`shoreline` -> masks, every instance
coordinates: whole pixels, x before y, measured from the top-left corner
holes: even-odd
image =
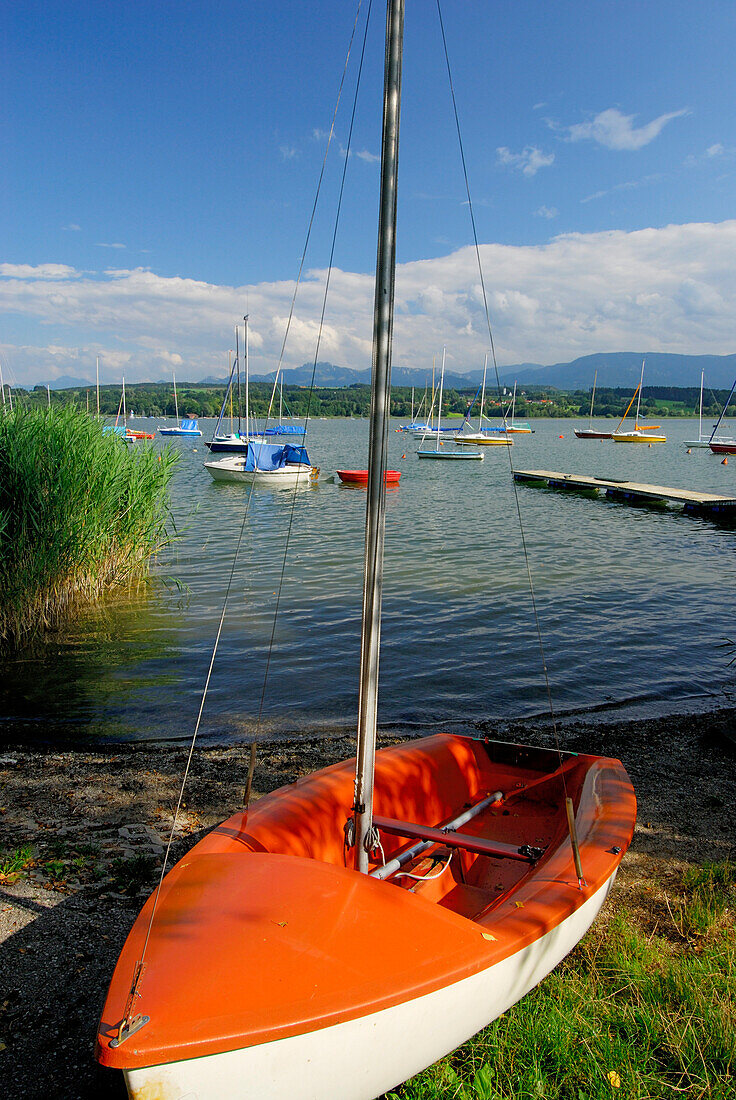
[[[61,750],[6,746],[0,752],[0,850],[33,849],[34,861],[19,878],[0,878],[0,984],[5,991],[0,1012],[0,1079],[8,1096],[122,1100],[126,1093],[120,1076],[97,1066],[91,1053],[100,1009],[117,956],[135,916],[154,885],[178,792],[187,747],[178,742],[152,746],[136,742],[103,749]],[[561,748],[620,757],[631,776],[640,803],[636,832],[601,920],[624,898],[646,910],[660,884],[680,874],[686,865],[736,856],[736,708],[723,708],[702,714],[596,724],[595,718],[559,723]],[[178,859],[194,842],[240,806],[247,767],[248,745],[200,748],[195,755],[172,854]],[[260,745],[254,789],[260,795],[355,752],[352,737],[303,736]],[[550,732],[541,722],[485,723],[478,735],[550,745]],[[379,734],[379,745],[398,738]]]

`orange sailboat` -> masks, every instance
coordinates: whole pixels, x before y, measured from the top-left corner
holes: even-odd
[[[217,827],[173,867],[141,912],[121,953],[102,1014],[96,1052],[102,1064],[122,1069],[133,1100],[254,1099],[371,1100],[447,1053],[511,1006],[546,975],[585,933],[606,898],[635,826],[635,797],[625,770],[617,760],[441,734],[375,750],[395,256],[394,245],[403,0],[388,0],[380,225],[374,316],[374,341],[357,759],[337,764],[263,797]]]

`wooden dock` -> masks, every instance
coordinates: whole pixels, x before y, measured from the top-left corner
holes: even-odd
[[[682,505],[684,512],[716,518],[736,520],[736,497],[726,497],[717,494],[631,482],[626,480],[609,479],[542,470],[514,470],[514,480],[532,484],[543,484],[550,488],[569,490],[581,492],[602,491],[608,497],[634,504],[671,503]]]

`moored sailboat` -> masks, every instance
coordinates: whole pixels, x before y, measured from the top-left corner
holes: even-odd
[[[460,431],[454,437],[455,443],[465,446],[471,445],[490,446],[513,446],[513,439],[504,433],[502,434],[496,431],[483,428],[484,416],[485,392],[488,354],[485,355],[484,366],[481,388],[481,398],[479,410],[479,417],[478,430],[474,432],[464,432],[465,427],[469,422],[470,413],[473,409],[471,404]]]
[[[736,387],[736,379],[732,386],[720,416],[714,428],[708,443],[712,453],[728,455],[729,454],[736,454],[736,439],[732,438],[728,439],[724,439],[717,436],[718,430],[728,407],[732,396]]]
[[[484,453],[475,451],[453,450],[446,448],[442,449],[441,432],[449,430],[441,428],[442,402],[446,352],[443,347],[443,353],[440,380],[438,403],[438,413],[436,430],[431,434],[435,435],[435,449],[421,447],[416,453],[418,458],[423,459],[462,460],[472,460],[479,461],[484,459]],[[422,444],[426,437],[426,433],[422,437]]]
[[[202,431],[198,428],[197,418],[186,418],[179,421],[178,395],[177,394],[175,374],[172,373],[173,387],[175,407],[175,418],[180,423],[175,427],[158,427],[159,434],[163,436],[202,436]]]
[[[641,370],[640,381],[617,427],[613,432],[611,437],[615,443],[661,443],[666,442],[666,436],[656,434],[659,425],[639,425],[639,417],[645,360],[643,360]],[[637,399],[637,404],[634,427],[630,430],[622,430],[622,426],[635,399]]]
[[[592,428],[592,420],[596,386],[597,376],[597,371],[595,371],[592,390],[588,428],[584,429],[575,428],[574,433],[577,438],[586,439],[610,439],[613,433],[600,431]]]
[[[403,0],[388,0],[379,244],[374,313],[373,365],[357,760],[341,763],[262,798],[215,829],[171,870],[139,916],[122,952],[103,1011],[97,1050],[102,1063],[123,1069],[131,1097],[212,1100],[253,1097],[370,1100],[446,1053],[523,996],[571,949],[593,920],[605,899],[633,829],[636,802],[627,776],[619,761],[504,744],[454,735],[438,735],[375,751],[395,257],[394,241]]]

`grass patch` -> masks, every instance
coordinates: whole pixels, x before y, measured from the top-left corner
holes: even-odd
[[[0,853],[0,883],[9,884],[16,881],[27,869],[34,859],[33,849],[29,844],[13,850]]]
[[[20,408],[0,417],[0,647],[8,649],[27,642],[47,629],[58,628],[79,604],[96,599],[107,587],[128,582],[145,574],[149,559],[171,539],[168,487],[178,457],[172,450],[155,451],[147,447],[127,448],[117,436],[103,434],[101,422],[74,408]]]
[[[141,853],[128,858],[120,857],[113,860],[111,866],[111,876],[114,884],[123,892],[130,894],[135,894],[144,887],[150,888],[153,884],[157,870],[160,866],[160,862],[153,856],[145,853]]]
[[[665,896],[666,921],[658,911],[656,934],[648,930],[646,911],[626,905],[608,921],[595,926],[570,956],[532,993],[458,1050],[388,1095],[395,1100],[609,1100],[613,1097],[641,1100],[678,1096],[691,1100],[732,1100],[736,1093],[736,868],[728,862],[690,869],[684,876],[676,896]]]

